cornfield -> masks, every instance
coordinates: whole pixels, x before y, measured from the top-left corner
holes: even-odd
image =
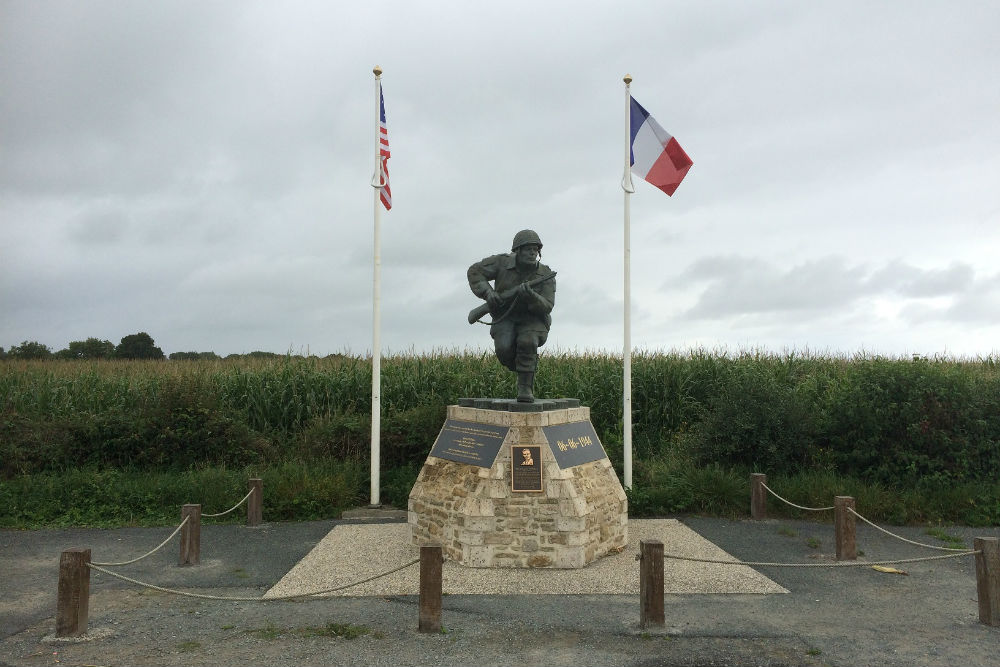
[[[945,482],[994,479],[1000,467],[1000,374],[993,358],[973,360],[935,359],[844,358],[750,352],[733,355],[698,350],[688,353],[640,353],[632,359],[634,455],[641,461],[683,455],[698,465],[741,465],[779,472],[822,470],[895,484],[931,479]],[[366,457],[370,428],[371,364],[368,358],[337,355],[325,358],[240,359],[209,361],[0,362],[0,467],[3,477],[83,465],[182,468],[203,463]],[[382,449],[387,465],[418,465],[426,455],[444,419],[445,407],[461,397],[512,396],[514,379],[488,352],[440,352],[422,355],[395,355],[382,359]],[[622,459],[622,357],[593,353],[542,355],[536,382],[536,394],[545,397],[575,397],[591,408],[594,426],[616,466]]]

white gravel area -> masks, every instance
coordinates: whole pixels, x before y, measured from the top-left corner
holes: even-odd
[[[666,552],[691,557],[737,560],[677,520],[658,520],[630,520],[629,525],[629,545],[623,552],[603,557],[581,569],[470,568],[447,560],[443,568],[443,593],[451,594],[639,594],[639,565],[635,558],[639,551],[639,540],[660,539]],[[419,548],[410,543],[410,527],[407,523],[337,525],[263,597],[293,595],[328,589],[356,582],[400,566],[419,557]],[[665,594],[775,594],[789,591],[747,566],[702,563],[665,559]],[[394,573],[330,594],[340,596],[415,595],[419,590],[419,563]]]

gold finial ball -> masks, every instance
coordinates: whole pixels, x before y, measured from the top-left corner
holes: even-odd
[[[627,85],[631,83],[633,79],[631,75],[627,73],[624,77],[623,80]]]
[[[373,70],[373,72],[376,77],[380,77],[383,72],[383,71],[380,66],[376,65]]]

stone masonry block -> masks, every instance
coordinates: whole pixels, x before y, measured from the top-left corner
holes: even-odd
[[[577,487],[570,482],[565,481],[560,483],[560,497],[570,499],[578,497]]]
[[[546,465],[546,474],[548,479],[557,480],[572,480],[574,477],[572,469],[562,470],[555,462]]]
[[[485,532],[483,533],[494,531],[496,526],[496,517],[466,517],[465,524],[466,530],[476,532]]]
[[[581,532],[587,530],[586,519],[583,517],[558,516],[555,520],[554,525],[556,531],[565,532]]]
[[[556,567],[579,568],[627,542],[627,499],[611,463],[606,459],[563,470],[558,467],[542,426],[589,420],[590,410],[584,407],[528,413],[448,406],[448,419],[507,426],[508,434],[491,468],[481,468],[429,456],[418,476],[407,505],[413,543],[442,542],[451,558],[468,567]],[[540,445],[544,493],[513,494],[510,488],[511,449],[523,445]]]
[[[463,550],[463,555],[462,562],[471,567],[489,567],[493,566],[494,546],[466,546]]]
[[[524,417],[521,423],[525,426],[530,427],[539,427],[544,425],[548,425],[548,419],[545,413],[538,412],[536,413],[522,413]]]
[[[585,497],[578,496],[573,498],[561,498],[559,501],[559,515],[566,517],[578,517],[583,516],[589,513]]]
[[[549,567],[555,564],[558,568],[559,566],[558,562],[554,562],[552,558],[541,554],[536,554],[527,559],[527,567],[532,568],[538,568]]]
[[[564,547],[556,551],[554,559],[554,566],[562,568],[582,568],[587,563],[585,551],[583,547]]]

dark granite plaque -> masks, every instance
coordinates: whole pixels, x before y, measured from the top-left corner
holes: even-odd
[[[565,469],[606,458],[607,456],[591,422],[587,421],[580,421],[557,425],[541,427],[559,467]]]
[[[541,446],[525,446],[511,445],[511,460],[512,470],[511,483],[513,492],[539,492],[543,490],[542,481]]]
[[[429,455],[457,462],[487,468],[491,468],[510,427],[447,419]]]

